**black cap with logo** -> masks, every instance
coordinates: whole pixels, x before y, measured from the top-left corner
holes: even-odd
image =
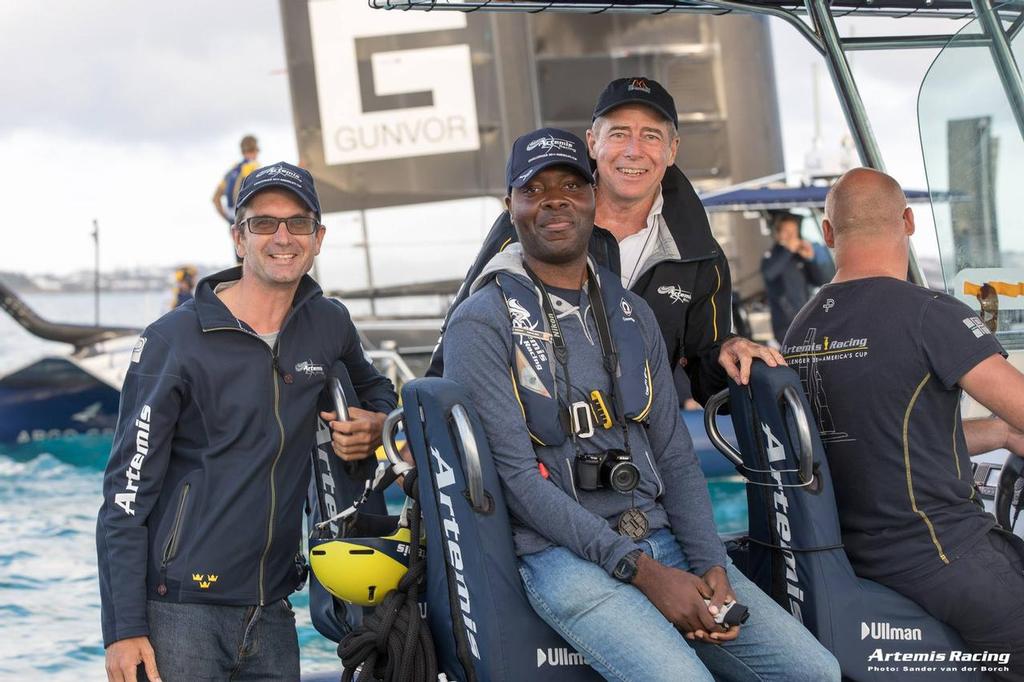
[[[521,187],[540,171],[551,166],[561,165],[573,168],[590,184],[594,183],[586,144],[578,137],[570,132],[555,128],[542,128],[521,136],[514,142],[506,167],[506,183],[509,189]]]
[[[273,187],[280,187],[291,191],[299,197],[308,208],[314,212],[318,221],[322,218],[319,200],[312,175],[305,169],[283,161],[261,168],[249,174],[244,180],[240,188],[236,203],[236,211],[242,208],[254,195],[263,190]]]
[[[678,130],[678,113],[672,96],[657,81],[644,77],[628,77],[614,80],[609,83],[599,96],[593,114],[594,119],[621,105],[629,103],[637,103],[647,105],[673,123],[674,127]]]

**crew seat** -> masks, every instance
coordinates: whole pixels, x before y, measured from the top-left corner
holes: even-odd
[[[437,654],[439,670],[451,680],[487,682],[591,682],[602,679],[579,654],[535,613],[527,600],[518,572],[509,519],[500,484],[482,426],[464,390],[453,381],[437,378],[420,378],[406,384],[402,390],[404,431],[415,461],[418,491],[427,543],[426,605],[427,617]],[[385,441],[395,438],[386,428]]]
[[[705,423],[710,439],[747,480],[749,528],[747,537],[732,547],[739,550],[735,563],[761,588],[798,619],[838,658],[845,679],[858,681],[939,679],[980,680],[980,673],[944,673],[951,651],[965,651],[964,643],[954,630],[933,618],[916,603],[882,585],[856,576],[844,551],[833,488],[824,448],[797,374],[788,367],[769,367],[759,360],[753,364],[749,386],[731,385],[710,399],[706,406]],[[722,437],[714,422],[718,410],[728,403],[740,451]],[[918,662],[895,662],[885,654],[918,654]],[[930,672],[906,672],[902,668],[935,668]],[[937,660],[940,652],[946,660]]]

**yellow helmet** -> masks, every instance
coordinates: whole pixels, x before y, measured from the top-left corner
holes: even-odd
[[[310,547],[310,562],[313,573],[328,592],[344,601],[361,606],[374,606],[379,604],[387,594],[396,588],[408,569],[411,540],[411,531],[407,528],[399,527],[390,535],[378,537],[337,538],[324,541]]]

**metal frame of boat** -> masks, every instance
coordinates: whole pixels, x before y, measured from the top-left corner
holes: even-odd
[[[1011,0],[995,5],[989,0],[805,0],[801,3],[788,0],[665,0],[658,2],[635,0],[578,1],[568,0],[368,0],[371,7],[383,10],[455,11],[464,12],[482,11],[532,13],[541,12],[661,14],[674,12],[719,15],[734,13],[748,13],[774,17],[788,23],[825,59],[848,126],[863,165],[885,171],[885,164],[847,57],[847,51],[934,48],[987,45],[1021,133],[1024,138],[1024,86],[1009,44],[1024,26],[1024,0]],[[982,34],[953,42],[954,34],[840,37],[835,19],[851,15],[900,18],[909,17],[978,20]],[[912,281],[923,284],[924,280],[912,249],[909,275]],[[1007,29],[1003,30],[1002,19],[1013,21]]]

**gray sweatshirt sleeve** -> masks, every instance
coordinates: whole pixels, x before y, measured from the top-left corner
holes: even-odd
[[[513,517],[520,523],[532,529],[553,543],[599,565],[611,574],[622,557],[637,546],[632,540],[613,531],[606,520],[586,509],[556,485],[542,477],[520,405],[516,399],[510,372],[511,327],[502,302],[485,290],[462,305],[453,317],[445,334],[444,355],[444,376],[457,382],[466,389],[486,431],[495,466],[503,484],[506,502]]]
[[[725,566],[726,552],[714,523],[707,483],[693,448],[692,440],[678,410],[678,402],[668,365],[664,343],[653,314],[646,305],[635,304],[634,308],[640,316],[651,365],[654,399],[649,417],[648,437],[659,473],[664,480],[664,492],[660,500],[668,516],[671,527],[689,562],[693,573],[701,575],[714,566]]]

